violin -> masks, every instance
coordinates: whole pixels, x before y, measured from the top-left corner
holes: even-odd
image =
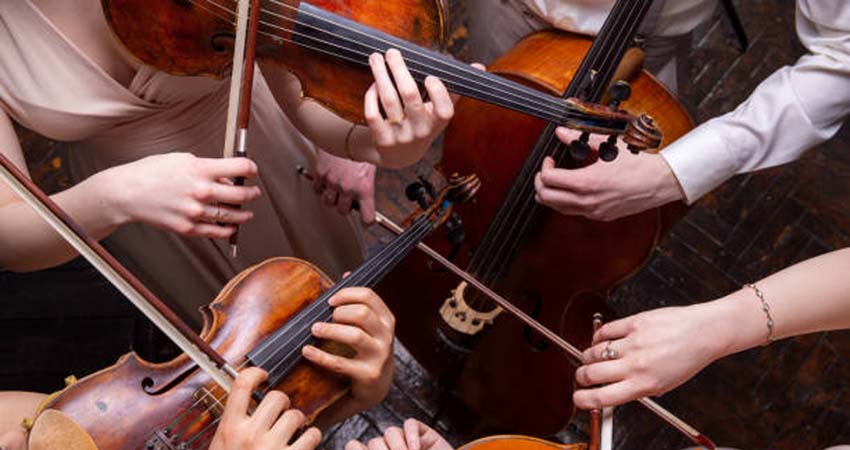
[[[561,168],[577,168],[617,157],[610,139],[592,152],[585,134],[567,147],[556,138],[552,123],[463,97],[446,132],[440,169],[449,173],[474,168],[486,187],[474,202],[457,208],[458,224],[453,232],[431,236],[426,243],[495,290],[516,302],[516,306],[581,349],[589,346],[593,333],[585,325],[596,312],[605,312],[605,300],[616,287],[639,270],[649,260],[656,245],[684,210],[682,204],[672,204],[609,223],[564,216],[537,205],[533,180],[546,156],[552,156]],[[396,314],[399,339],[428,371],[454,388],[455,394],[484,419],[506,429],[539,436],[553,435],[569,422],[575,410],[572,401],[574,365],[528,325],[501,316],[503,309],[466,282],[461,282],[433,263],[433,259],[416,254],[409,256],[395,276],[383,281],[377,290]],[[596,40],[561,31],[547,30],[529,35],[487,69],[551,95],[576,96],[590,102],[608,101],[650,114],[663,134],[662,148],[694,127],[686,109],[652,75],[637,69],[614,75],[650,2],[646,0],[622,0],[616,3]],[[406,287],[419,286],[413,293]]]
[[[620,109],[603,106],[573,98],[564,98],[527,87],[523,84],[494,74],[477,70],[438,52],[446,38],[446,12],[441,0],[339,0],[333,1],[259,0],[256,52],[259,60],[285,68],[300,80],[304,95],[321,103],[345,119],[363,124],[363,96],[373,81],[368,66],[368,55],[394,48],[400,50],[414,79],[421,83],[429,74],[441,79],[449,91],[558,124],[589,132],[623,137],[633,148],[641,150],[652,148],[661,140],[658,130],[644,118],[635,117]],[[225,77],[231,70],[236,0],[102,0],[105,16],[115,34],[128,50],[143,62],[171,74]]]
[[[313,264],[293,258],[274,258],[247,269],[230,281],[212,303],[203,309],[204,325],[201,337],[225,359],[242,367],[249,365],[262,368],[269,373],[268,389],[282,390],[291,398],[292,405],[312,420],[346,393],[349,381],[303,361],[300,349],[310,343],[339,355],[351,350],[338,344],[315,341],[310,330],[312,324],[331,320],[332,312],[327,300],[343,288],[354,286],[372,286],[385,275],[426,236],[445,221],[455,203],[468,200],[481,186],[476,176],[465,177],[455,177],[430,206],[422,211],[406,230],[343,280],[335,284]],[[131,353],[124,356],[114,365],[92,374],[69,386],[48,402],[32,428],[30,441],[32,450],[48,449],[57,435],[75,427],[100,450],[139,450],[205,449],[212,439],[225,402],[226,392],[184,354],[163,364],[150,363]],[[56,428],[57,423],[68,425]]]

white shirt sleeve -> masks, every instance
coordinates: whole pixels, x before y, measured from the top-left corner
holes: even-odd
[[[661,151],[684,191],[687,201],[691,203],[736,174],[783,164],[798,158],[808,149],[832,137],[840,128],[844,119],[850,112],[850,0],[797,0],[797,32],[802,42],[811,53],[803,56],[794,65],[781,68],[761,83],[747,100],[731,112],[706,122]]]

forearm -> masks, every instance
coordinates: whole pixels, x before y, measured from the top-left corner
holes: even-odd
[[[368,128],[361,125],[356,125],[338,116],[316,101],[303,96],[301,84],[294,75],[272,64],[261,64],[262,74],[269,86],[276,101],[292,123],[309,139],[317,146],[337,156],[354,159],[379,165],[387,165],[377,151]]]
[[[755,283],[764,294],[774,323],[773,340],[814,332],[850,328],[850,277],[846,276],[850,264],[850,249],[842,249],[810,259],[776,273]],[[716,313],[718,326],[726,328],[719,352],[723,356],[764,344],[768,334],[767,317],[762,308],[762,304],[753,289],[746,287],[725,297],[705,305],[709,314]]]
[[[20,199],[11,199],[0,207],[0,235],[9,239],[0,239],[0,268],[20,272],[44,269],[64,263],[77,256],[77,252],[32,209]],[[96,240],[106,237],[124,221],[114,211],[103,185],[101,177],[95,176],[72,188],[52,196],[51,199],[65,211],[91,236]]]
[[[850,3],[832,0],[812,3],[798,11],[797,25],[801,41],[812,53],[803,56],[793,65],[781,68],[761,83],[750,96],[733,111],[707,122],[670,145],[662,151],[683,188],[690,204],[735,174],[752,171],[787,163],[800,157],[805,151],[830,138],[839,130],[850,109],[850,42],[846,37],[850,30],[850,26],[844,18],[850,13]]]

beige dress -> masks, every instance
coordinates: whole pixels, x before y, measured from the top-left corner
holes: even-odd
[[[183,151],[204,157],[220,157],[223,145],[229,82],[204,78],[172,76],[143,65],[127,88],[117,82],[78,49],[28,0],[4,0],[0,2],[0,106],[20,124],[54,140],[68,143],[73,182],[79,181],[96,172],[154,154]],[[354,218],[345,218],[323,205],[308,183],[296,176],[296,165],[312,166],[314,147],[294,128],[277,105],[262,75],[258,73],[254,88],[249,143],[250,155],[260,167],[259,185],[264,195],[249,206],[256,216],[240,230],[240,254],[236,260],[226,256],[226,243],[200,238],[186,238],[141,224],[125,226],[104,242],[135,274],[191,321],[199,323],[198,307],[211,301],[226,281],[243,269],[272,256],[291,255],[309,260],[336,278],[344,271],[353,269],[362,259],[363,244],[360,230]]]

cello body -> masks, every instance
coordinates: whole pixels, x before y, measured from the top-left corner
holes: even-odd
[[[207,448],[215,432],[217,419],[222,412],[224,392],[184,354],[168,363],[155,364],[144,361],[131,353],[121,357],[116,364],[88,376],[69,386],[45,406],[47,413],[59,412],[84,430],[100,450],[125,450],[183,448],[187,450]],[[275,258],[248,269],[230,281],[213,303],[203,308],[205,323],[202,337],[236,368],[245,360],[245,355],[316,299],[332,284],[329,278],[309,263],[292,258]],[[290,398],[293,407],[301,410],[311,420],[347,393],[348,381],[304,361],[273,389],[284,391]],[[326,343],[321,346],[337,353],[348,351],[337,344]],[[44,414],[37,419],[33,432],[39,430],[38,422]],[[39,437],[33,434],[29,441],[38,441]]]
[[[559,444],[544,440],[526,436],[514,435],[498,435],[479,439],[462,446],[457,450],[587,450],[587,444]]]
[[[512,318],[499,316],[493,305],[479,299],[450,275],[431,265],[426,257],[416,254],[409,256],[395,277],[383,281],[378,290],[397,316],[397,334],[404,345],[433,374],[449,381],[462,401],[490,423],[519,433],[544,436],[559,432],[573,416],[574,366],[567,356]],[[662,237],[684,211],[683,204],[674,204],[611,222],[599,222],[579,217],[570,217],[539,207],[513,261],[495,260],[507,274],[490,285],[543,324],[580,348],[589,346],[592,335],[589,324],[594,313],[601,312],[611,291],[643,266]],[[495,215],[547,124],[543,121],[464,98],[457,103],[456,115],[446,133],[440,171],[447,173],[475,170],[481,177],[483,187],[474,201],[456,208],[464,224],[465,239],[456,252],[455,262],[483,280],[487,278],[468,266],[490,224],[498,219]],[[559,95],[564,91],[592,42],[587,38],[551,29],[529,35],[487,69],[551,94]],[[694,127],[684,107],[654,77],[643,71],[630,80],[633,95],[624,104],[625,108],[650,114],[664,134],[663,147]],[[465,322],[476,334],[467,354],[458,358],[457,344],[470,337],[447,325],[441,313],[465,300],[471,311],[455,311],[452,320]],[[426,242],[446,255],[452,248],[446,237],[437,233]]]

